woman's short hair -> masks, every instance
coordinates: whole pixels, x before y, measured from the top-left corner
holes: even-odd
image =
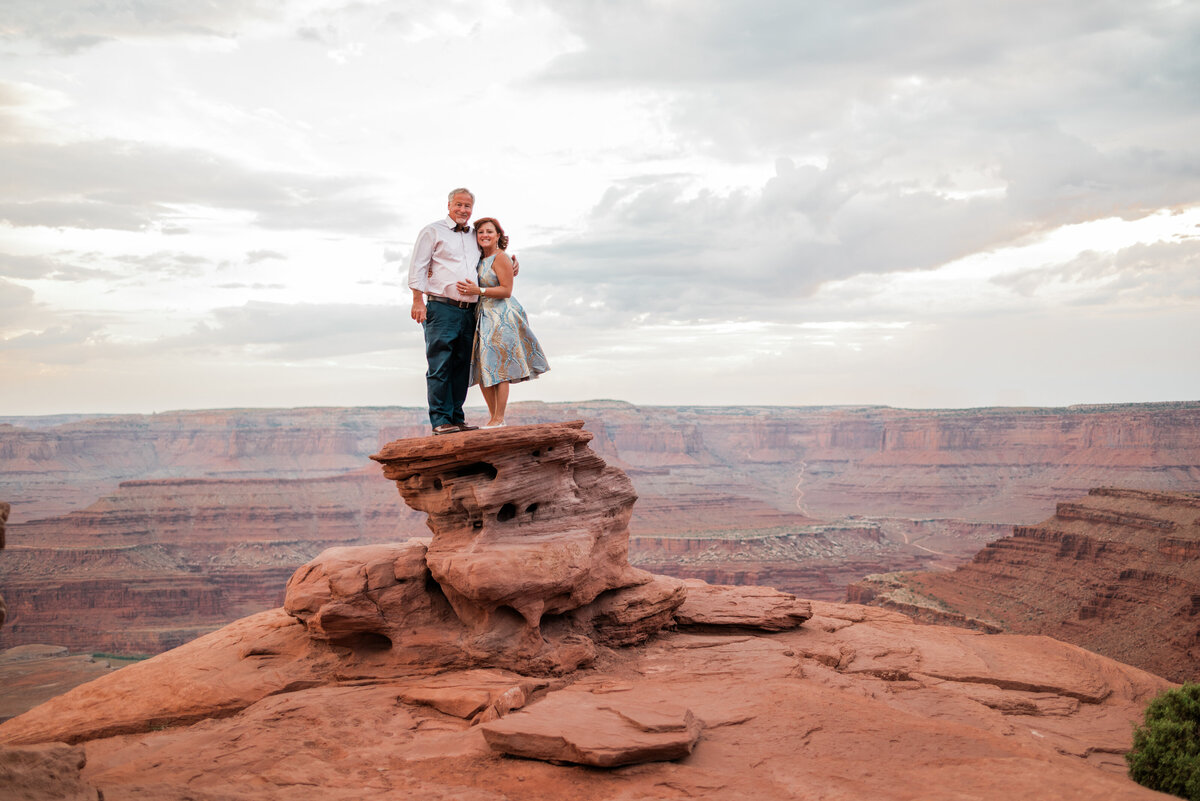
[[[469,196],[474,204],[475,200],[475,194],[465,187],[459,187],[450,191],[448,195],[448,202],[452,202],[455,196],[459,194],[465,194]]]
[[[477,232],[484,223],[492,223],[498,233],[497,246],[500,250],[506,250],[509,240],[498,220],[491,217],[486,217],[477,220],[474,224],[474,230]]]

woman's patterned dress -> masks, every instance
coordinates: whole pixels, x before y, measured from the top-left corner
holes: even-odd
[[[550,369],[541,347],[529,326],[525,311],[517,300],[511,296],[507,298],[481,297],[478,303],[478,320],[472,358],[471,383],[486,387],[505,382],[520,382],[534,378]],[[500,282],[493,268],[494,255],[481,260],[478,268],[479,286],[484,288],[500,286]]]

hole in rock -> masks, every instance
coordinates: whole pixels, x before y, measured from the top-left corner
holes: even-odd
[[[512,519],[516,516],[516,508],[514,504],[510,503],[505,503],[499,510],[497,514],[497,520],[501,522],[505,522]]]
[[[532,456],[536,458],[541,456],[541,451],[539,450],[535,450],[532,452]]]
[[[477,530],[483,527],[483,520],[476,520],[472,522],[473,528]]]
[[[357,651],[365,651],[378,652],[390,650],[393,642],[386,636],[377,632],[357,632],[334,641],[335,645],[347,647]]]
[[[538,508],[538,503],[535,502],[530,504],[526,509],[525,512],[531,516],[534,515]]]
[[[444,477],[449,479],[470,477],[471,476],[485,476],[490,480],[494,480],[498,474],[497,468],[490,463],[482,462],[477,462],[462,466],[452,471],[445,472]]]
[[[443,487],[443,484],[440,478],[436,478],[432,481],[434,489],[441,491]]]
[[[441,586],[433,577],[431,573],[426,570],[425,579],[425,589],[429,599],[430,606],[438,618],[446,621],[458,619],[452,607]]]
[[[488,625],[490,632],[490,636],[503,640],[515,640],[522,632],[526,631],[529,625],[523,616],[516,609],[503,605],[496,608],[489,613]]]
[[[575,626],[572,617],[568,614],[544,614],[541,618],[539,626],[544,637],[558,637],[575,631]]]

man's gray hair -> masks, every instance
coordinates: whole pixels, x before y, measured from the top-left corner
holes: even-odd
[[[471,199],[473,204],[475,201],[475,194],[468,189],[463,187],[452,189],[448,195],[448,202],[452,202],[455,196],[459,194],[467,194]]]

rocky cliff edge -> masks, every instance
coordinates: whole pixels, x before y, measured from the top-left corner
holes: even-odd
[[[29,797],[203,799],[325,798],[545,799],[758,798],[1159,798],[1125,778],[1121,757],[1146,701],[1169,684],[1160,678],[1055,640],[916,625],[902,614],[860,606],[810,602],[761,587],[721,587],[654,576],[627,565],[627,523],[635,497],[625,476],[593,454],[580,424],[552,424],[391,443],[375,456],[409,504],[428,513],[431,537],[393,545],[331,549],[294,573],[283,608],[248,617],[167,653],[100,678],[0,725],[0,779]]]

